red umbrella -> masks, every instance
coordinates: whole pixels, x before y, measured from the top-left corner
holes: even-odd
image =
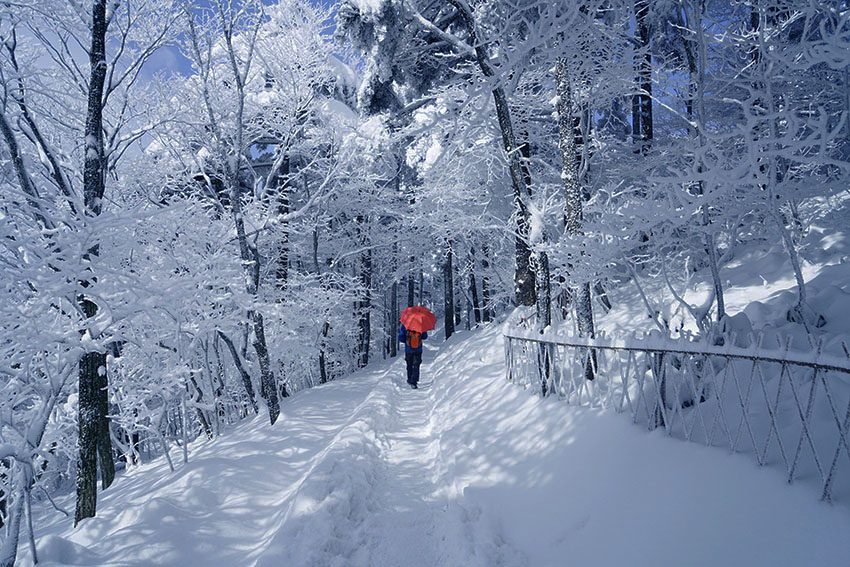
[[[424,306],[413,306],[404,309],[401,315],[400,320],[406,329],[422,333],[435,329],[436,316]]]

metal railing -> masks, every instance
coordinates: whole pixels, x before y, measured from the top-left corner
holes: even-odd
[[[610,340],[555,337],[509,330],[505,335],[506,373],[509,380],[561,398],[570,404],[629,412],[634,422],[652,429],[663,428],[668,435],[711,446],[728,448],[733,453],[752,453],[759,465],[783,467],[789,484],[797,480],[819,483],[822,500],[850,500],[850,360],[813,354],[810,358],[784,350],[704,345],[687,340],[653,339]]]

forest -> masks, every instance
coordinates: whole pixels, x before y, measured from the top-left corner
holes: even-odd
[[[754,279],[767,261],[792,290],[771,323],[802,351],[848,358],[845,281],[810,292],[811,266],[828,253],[811,235],[846,229],[850,174],[850,5],[844,0],[290,0],[12,0],[0,4],[0,330],[0,566],[14,566],[20,546],[33,545],[33,507],[72,492],[76,508],[64,511],[75,524],[97,515],[98,496],[123,471],[164,456],[173,472],[194,440],[219,438],[231,425],[256,414],[285,431],[281,411],[293,396],[399,354],[399,311],[424,304],[439,318],[434,342],[488,323],[585,338],[635,331],[722,345],[763,330],[740,306],[731,270],[747,264]],[[605,327],[625,297],[633,298],[641,312]]]

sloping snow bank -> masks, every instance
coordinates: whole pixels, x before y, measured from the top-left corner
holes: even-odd
[[[724,565],[850,565],[847,535],[850,531],[850,507],[818,502],[819,494],[809,486],[788,486],[777,469],[760,469],[747,457],[667,438],[661,431],[646,432],[621,415],[568,406],[554,398],[542,399],[504,381],[503,345],[496,331],[489,331],[453,339],[456,348],[444,349],[433,366],[440,369],[434,385],[436,419],[447,477],[453,478],[466,505],[480,508],[490,524],[498,528],[511,546],[522,551],[532,566],[593,565],[711,566]]]
[[[240,424],[215,442],[201,441],[192,445],[188,465],[179,464],[173,475],[162,460],[135,468],[119,477],[111,488],[100,495],[97,517],[86,520],[75,530],[71,521],[48,507],[37,507],[36,526],[40,565],[54,567],[69,565],[172,567],[253,566],[266,557],[279,557],[285,546],[289,555],[304,553],[298,561],[284,565],[318,565],[318,557],[340,555],[348,535],[343,531],[346,514],[360,515],[368,503],[367,487],[377,465],[373,431],[380,430],[374,397],[375,385],[389,369],[385,364],[345,380],[300,393],[283,405],[281,417],[275,426],[268,426],[267,416],[261,415]],[[302,517],[320,518],[311,527],[326,525],[326,533],[301,534],[296,527]],[[22,544],[20,565],[32,565],[28,552]],[[73,511],[71,494],[59,503]],[[320,541],[326,549],[304,549]],[[292,537],[283,542],[282,534]]]

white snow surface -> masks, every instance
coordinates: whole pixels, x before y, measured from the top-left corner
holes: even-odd
[[[748,457],[678,441],[635,426],[623,415],[570,406],[553,398],[541,399],[504,380],[501,330],[495,324],[478,332],[460,332],[447,343],[426,342],[420,390],[410,390],[403,384],[403,360],[377,364],[346,379],[309,390],[284,401],[279,422],[271,427],[263,415],[242,423],[217,440],[194,443],[188,462],[171,474],[162,459],[124,473],[100,498],[97,516],[74,529],[71,520],[46,507],[36,507],[39,565],[234,567],[360,566],[367,567],[628,565],[633,566],[850,565],[850,506],[823,504],[809,485],[787,485],[777,469],[759,469]],[[26,546],[21,544],[22,566],[31,564]],[[71,496],[59,503],[73,508]]]

